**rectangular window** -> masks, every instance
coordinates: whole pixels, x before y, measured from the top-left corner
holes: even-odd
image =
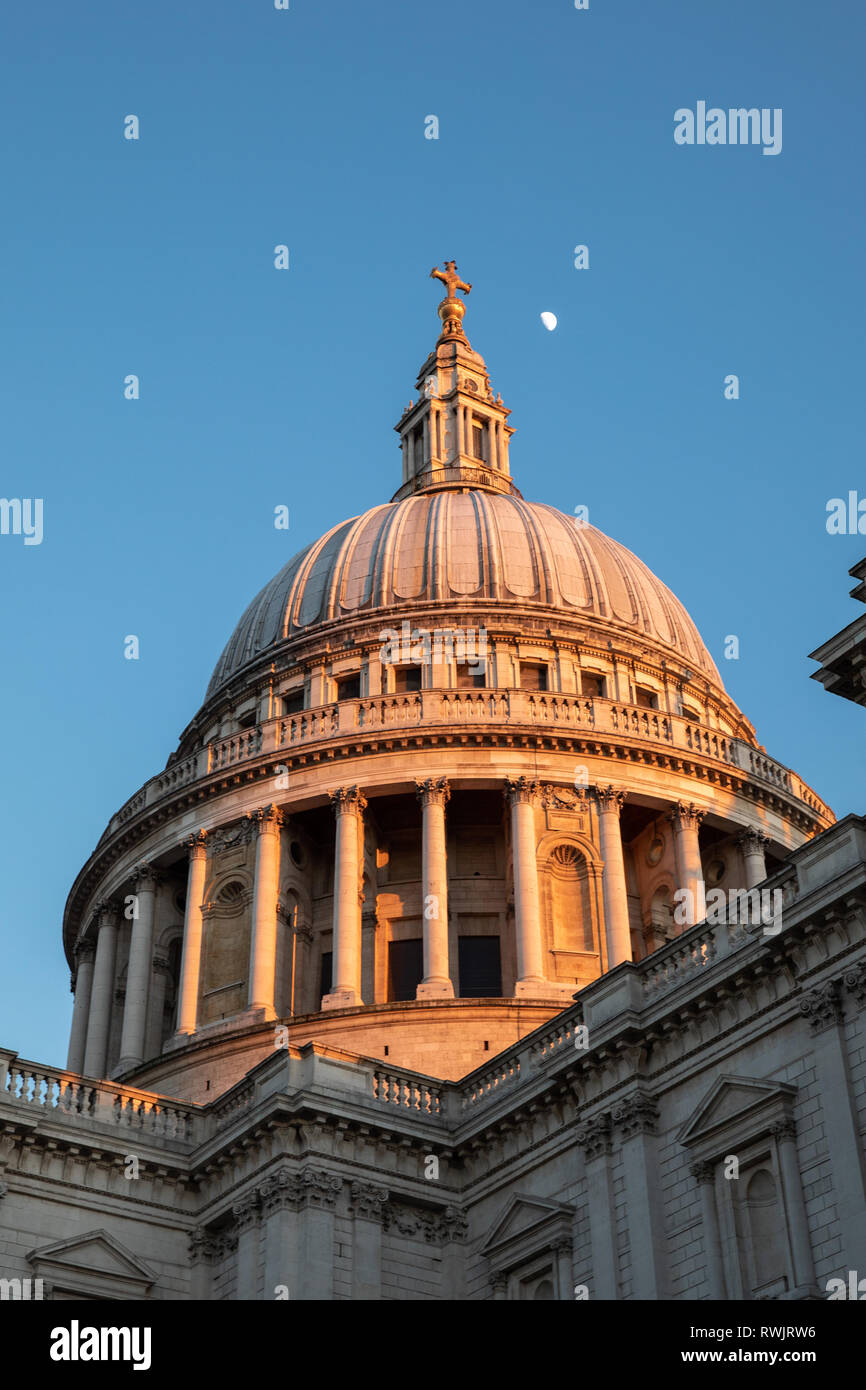
[[[292,715],[303,711],[304,707],[304,693],[302,688],[300,690],[288,692],[282,696],[283,711],[284,715]]]
[[[320,989],[319,991],[320,999],[326,995],[331,993],[332,985],[332,966],[333,952],[323,952],[321,957],[320,980]]]
[[[461,663],[456,666],[456,690],[484,689],[486,685],[486,676],[484,672],[477,673],[473,670],[475,663]]]
[[[356,699],[360,698],[360,673],[355,675],[338,678],[337,683],[337,697],[338,701],[342,701]]]
[[[702,721],[699,713],[683,705],[682,714],[685,719],[698,724]]]
[[[635,692],[635,703],[639,708],[658,709],[658,698],[655,692],[647,688],[637,686]]]
[[[460,997],[502,997],[500,946],[499,938],[495,936],[460,936],[458,942],[458,953]]]
[[[546,691],[548,687],[547,680],[547,668],[543,665],[531,663],[520,662],[520,688],[527,691],[542,692]]]
[[[581,672],[581,684],[582,694],[586,697],[590,698],[604,696],[604,677],[585,672]]]
[[[472,428],[472,437],[473,455],[475,458],[483,461],[484,457],[484,426],[477,421],[473,421]]]
[[[423,938],[389,942],[389,999],[393,1001],[406,1001],[415,999],[418,985],[423,977]]]
[[[422,687],[422,668],[418,666],[397,666],[394,671],[395,681],[395,692],[402,693],[420,691]]]

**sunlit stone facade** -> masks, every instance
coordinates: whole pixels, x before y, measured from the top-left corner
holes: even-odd
[[[681,603],[632,553],[591,526],[522,496],[511,479],[509,414],[462,329],[463,303],[447,270],[441,333],[398,425],[403,476],[396,495],[302,549],[248,606],[218,662],[203,703],[165,766],[114,815],[71,890],[62,927],[76,998],[65,1074],[2,1053],[7,1190],[0,1213],[24,1234],[10,1255],[65,1296],[84,1266],[99,1297],[294,1297],[573,1298],[575,1284],[593,1297],[807,1297],[850,1248],[864,1252],[860,1122],[851,1088],[862,990],[864,822],[850,817],[839,825],[816,793],[761,748]],[[759,888],[784,902],[784,923],[682,921],[678,895]],[[823,1235],[809,1193],[838,1191],[838,1238]],[[718,1162],[740,1145],[747,1181],[725,1187]],[[826,1120],[820,1141],[802,1142],[816,1096]],[[118,1171],[127,1153],[141,1160],[135,1184]]]

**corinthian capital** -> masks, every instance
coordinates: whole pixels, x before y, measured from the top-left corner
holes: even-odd
[[[627,793],[609,785],[605,787],[596,787],[595,793],[600,811],[605,812],[615,812],[619,814],[626,799]]]
[[[154,891],[160,882],[160,876],[156,869],[148,862],[142,861],[135,868],[132,875],[132,881],[136,892],[147,891]]]
[[[250,813],[245,818],[251,827],[256,828],[259,835],[269,834],[278,834],[283,821],[283,812],[273,804],[269,804]]]
[[[191,857],[203,857],[206,853],[206,849],[207,831],[200,830],[184,838],[182,842],[182,847],[188,850]]]
[[[450,798],[450,787],[446,777],[430,778],[423,781],[416,781],[416,791],[419,802],[423,805],[440,805],[444,807]]]
[[[683,830],[688,828],[697,831],[707,812],[696,807],[693,803],[677,802],[673,808],[668,812],[668,818],[676,829]]]
[[[540,793],[540,785],[538,781],[522,776],[516,779],[506,779],[507,796],[512,805],[520,803],[534,804]]]
[[[358,814],[363,811],[367,804],[366,798],[358,786],[337,788],[328,793],[336,815],[345,814]]]
[[[754,854],[763,853],[764,847],[770,843],[769,837],[753,827],[746,827],[737,835],[737,844],[748,854]]]

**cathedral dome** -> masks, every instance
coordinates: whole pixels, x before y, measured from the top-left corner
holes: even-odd
[[[646,639],[721,688],[722,680],[691,618],[675,595],[631,551],[588,523],[578,522],[550,505],[529,503],[516,495],[473,488],[422,492],[372,509],[338,525],[295,555],[252,601],[238,623],[215,668],[207,693],[207,700],[248,664],[279,643],[307,634],[318,625],[381,612],[383,622],[437,604],[462,607],[517,604],[590,625],[597,638],[599,625],[611,633]]]

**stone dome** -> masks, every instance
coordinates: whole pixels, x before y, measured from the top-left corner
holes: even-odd
[[[321,538],[297,553],[251,602],[238,623],[212,674],[206,701],[249,663],[277,644],[308,633],[318,625],[375,613],[402,617],[423,606],[440,603],[465,608],[475,602],[537,606],[544,611],[650,641],[721,688],[721,676],[684,606],[636,555],[588,523],[579,523],[550,505],[527,502],[520,497],[477,488],[419,492],[372,509],[331,529]]]

